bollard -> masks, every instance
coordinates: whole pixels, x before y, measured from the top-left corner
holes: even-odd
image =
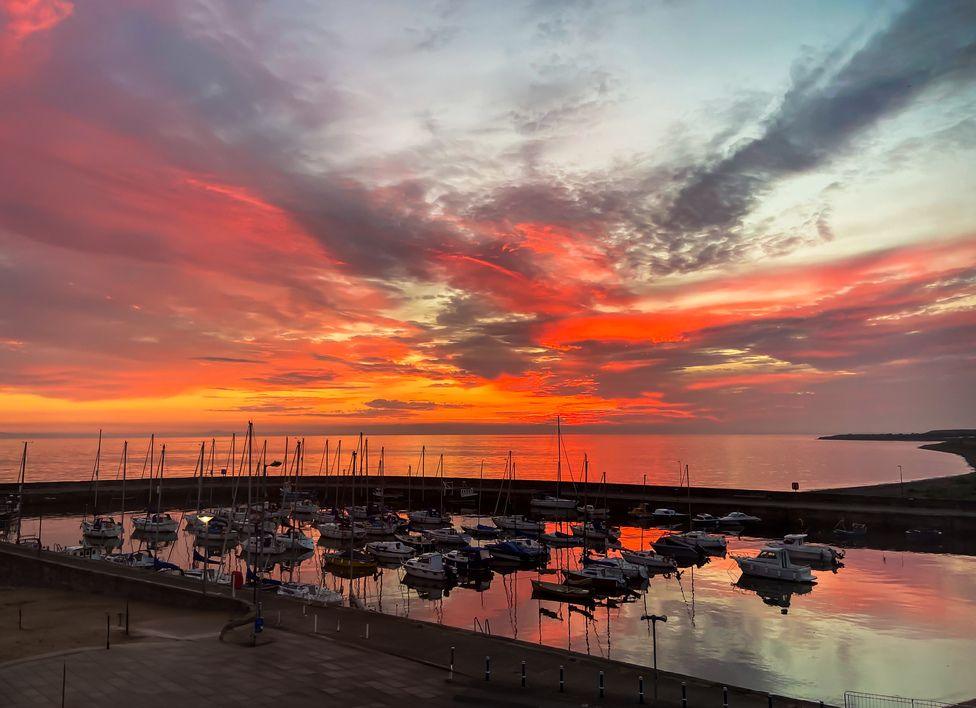
[[[638,676],[638,704],[644,704],[644,681],[643,676]]]
[[[110,614],[106,612],[106,650],[110,649]]]
[[[23,629],[22,624],[22,608],[18,608],[18,629],[21,630]]]
[[[303,616],[307,616],[307,606],[308,605],[304,604],[302,606],[302,612]]]
[[[369,640],[370,636],[370,628],[369,623],[366,623],[365,632],[365,639]]]
[[[450,650],[450,656],[449,675],[449,679],[453,680],[454,667],[455,661],[455,647],[451,645]]]
[[[687,697],[687,687],[685,682],[682,682],[681,687],[682,698],[681,699],[681,704],[682,708],[687,708],[688,704]]]
[[[600,670],[599,675],[599,696],[601,699],[604,697],[605,687],[604,672]]]
[[[773,708],[773,699],[772,694],[768,694],[767,699],[767,708]]]
[[[564,668],[561,664],[559,670],[559,691],[560,693],[564,692]]]
[[[66,688],[66,662],[64,662],[63,665],[62,681],[61,704],[61,708],[65,708]]]
[[[336,629],[336,633],[341,631],[341,618],[337,617]]]
[[[317,633],[318,617],[317,613],[313,616],[313,633]]]
[[[127,598],[125,606],[125,633],[128,637],[129,633],[129,602]]]
[[[490,656],[486,656],[485,663],[485,681],[490,681],[491,668],[490,667]]]
[[[728,688],[724,686],[723,687],[723,708],[728,708],[729,703],[728,700]]]
[[[522,660],[521,665],[521,687],[524,688],[526,687],[526,662]]]
[[[280,626],[281,624],[281,612],[279,609],[277,612],[277,625]]]

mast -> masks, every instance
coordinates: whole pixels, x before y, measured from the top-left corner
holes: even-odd
[[[201,445],[198,465],[199,469],[199,475],[197,479],[197,513],[201,513],[202,503],[202,486],[204,470],[205,446],[205,442],[202,442]],[[198,471],[195,467],[195,473]]]
[[[556,492],[555,496],[559,499],[560,493],[561,471],[562,446],[561,445],[561,431],[560,416],[557,414],[556,424],[557,422],[557,469]]]
[[[100,455],[102,439],[102,431],[100,428],[99,433],[95,464],[93,471],[94,501],[93,517],[97,516],[98,490],[98,483],[100,459]]]
[[[420,467],[421,475],[421,507],[423,508],[425,504],[425,446],[426,445],[422,446]]]
[[[17,528],[16,535],[17,543],[20,542],[22,514],[23,506],[23,487],[25,482],[26,470],[26,465],[28,442],[24,440],[22,454],[18,478],[17,517]]]
[[[248,494],[248,512],[249,514],[252,504],[252,480],[253,468],[252,464],[253,444],[253,422],[249,420],[248,424],[246,445],[247,445],[246,453],[248,476],[248,486],[247,490]]]
[[[127,460],[127,453],[128,443],[126,439],[123,444],[122,463],[122,480],[121,503],[122,507],[121,520],[122,527],[124,530],[126,503],[126,494]]]
[[[164,469],[165,453],[166,447],[164,443],[161,452],[158,475],[157,485],[157,500],[156,513],[158,516],[161,512],[161,503],[162,481]]]

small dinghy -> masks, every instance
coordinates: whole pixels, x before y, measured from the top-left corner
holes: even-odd
[[[641,551],[622,548],[620,551],[621,557],[631,563],[642,566],[651,571],[662,571],[669,572],[677,569],[674,559],[669,557],[660,555],[651,550],[647,550]]]
[[[824,544],[808,543],[806,534],[787,534],[782,541],[775,541],[767,544],[771,547],[784,548],[788,553],[791,561],[807,561],[825,564],[837,564],[844,556],[844,552],[830,547]]]
[[[454,572],[445,564],[443,555],[438,552],[431,552],[406,560],[403,565],[406,575],[423,580],[442,582],[453,580]]]
[[[451,527],[427,530],[422,532],[427,539],[439,546],[468,546],[472,540],[469,535],[461,533],[455,529]]]
[[[496,527],[505,531],[528,533],[541,533],[544,529],[544,525],[542,522],[526,519],[523,515],[517,514],[507,515],[493,516],[492,519]]]
[[[802,583],[816,583],[816,579],[809,566],[795,564],[791,561],[787,549],[780,547],[764,546],[756,557],[737,556],[733,557],[744,574],[756,577]]]
[[[565,602],[574,602],[584,604],[592,604],[593,598],[593,592],[592,588],[538,580],[531,580],[533,591],[533,598],[541,598],[557,600]]]
[[[366,544],[365,548],[367,553],[382,562],[395,563],[399,563],[413,556],[416,552],[415,548],[400,541],[375,541]]]

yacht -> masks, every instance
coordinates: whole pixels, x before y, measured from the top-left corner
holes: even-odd
[[[132,521],[134,530],[146,533],[175,533],[180,523],[171,517],[170,513],[153,513],[142,516],[133,517]]]
[[[567,585],[591,588],[596,591],[612,592],[627,591],[627,584],[622,569],[598,565],[592,565],[576,570],[563,570],[562,574]]]
[[[282,545],[285,550],[313,550],[315,545],[314,540],[306,535],[300,528],[289,528],[284,533],[275,533],[275,539]]]
[[[451,524],[452,520],[450,514],[433,509],[408,512],[409,523],[421,525],[434,525],[441,526]]]
[[[366,529],[361,523],[356,522],[352,523],[328,523],[318,524],[316,527],[320,534],[321,538],[336,540],[359,540],[365,538],[367,534]]]
[[[672,536],[675,540],[684,540],[703,549],[707,552],[712,552],[720,554],[726,552],[727,548],[727,540],[723,535],[717,534],[711,534],[698,530],[694,530]]]
[[[780,541],[775,541],[768,544],[770,547],[786,549],[791,561],[809,561],[827,564],[837,564],[844,556],[844,552],[830,547],[824,544],[808,543],[806,534],[788,534]]]
[[[422,532],[425,537],[438,545],[461,546],[468,546],[471,542],[471,536],[461,533],[455,529],[449,527],[436,529],[426,530]]]
[[[401,562],[413,556],[417,552],[413,547],[400,541],[376,541],[365,544],[365,551],[381,562]]]
[[[795,564],[791,561],[787,549],[780,547],[764,546],[756,557],[737,556],[733,557],[744,574],[757,577],[812,584],[817,582],[809,566]]]
[[[640,581],[646,579],[648,576],[647,568],[643,565],[630,562],[622,557],[592,556],[587,555],[582,558],[582,563],[584,567],[606,567],[619,569],[623,574],[625,579],[629,581]]]
[[[569,585],[564,583],[556,583],[534,579],[530,581],[533,589],[533,598],[552,599],[563,602],[591,604],[593,600],[593,588]]]
[[[734,511],[718,519],[720,524],[736,524],[757,523],[761,521],[761,518],[738,511]]]
[[[541,533],[544,529],[544,523],[527,519],[523,515],[517,514],[509,515],[493,516],[492,520],[497,528],[507,531],[530,533]]]
[[[278,596],[293,598],[310,604],[323,605],[341,605],[343,601],[343,595],[333,590],[307,583],[295,583],[283,582],[277,589]]]
[[[612,543],[619,541],[619,530],[599,522],[591,523],[587,522],[581,525],[573,525],[570,527],[573,535],[587,539]]]
[[[364,524],[367,535],[374,537],[391,536],[396,532],[402,523],[399,518],[391,514],[392,515],[374,516],[369,518]]]
[[[404,570],[407,575],[424,580],[441,581],[446,581],[453,578],[453,571],[445,564],[443,554],[436,552],[430,552],[406,560],[403,565]]]
[[[462,530],[475,538],[483,539],[496,538],[501,535],[501,529],[496,526],[479,523],[472,525],[461,525]]]
[[[671,571],[676,570],[676,565],[674,559],[666,556],[660,555],[651,550],[630,550],[623,547],[620,551],[621,557],[627,561],[634,564],[643,566],[649,570],[666,571]]]
[[[540,535],[538,540],[543,544],[551,546],[568,547],[582,545],[583,541],[582,537],[569,533],[558,530]]]
[[[572,510],[576,508],[577,503],[574,499],[564,498],[548,495],[530,500],[530,507],[534,510],[544,511],[553,510]]]
[[[694,516],[692,520],[692,525],[701,528],[713,528],[718,526],[720,522],[719,518],[707,513],[699,513]]]
[[[274,534],[263,534],[249,537],[243,545],[244,551],[249,554],[266,555],[281,555],[285,550],[284,545],[276,539]]]
[[[467,547],[457,548],[449,551],[443,554],[444,562],[456,572],[460,574],[474,573],[478,571],[483,571],[489,569],[491,556],[489,551],[483,548],[472,546]]]
[[[229,542],[236,543],[238,538],[238,533],[232,526],[228,518],[220,516],[215,517],[199,516],[199,522],[201,525],[195,527],[192,531],[196,538],[196,542],[202,544],[211,543],[222,543]]]
[[[673,535],[667,535],[661,537],[652,543],[653,549],[659,554],[671,557],[675,559],[697,561],[703,560],[706,554],[704,550],[696,544],[678,539]]]
[[[81,522],[83,536],[92,539],[117,539],[121,537],[122,533],[122,525],[110,517],[96,517],[91,520],[85,520]]]
[[[527,562],[538,562],[548,557],[548,550],[537,541],[530,539],[523,539],[517,538],[505,540],[490,544],[486,548],[494,559],[504,561]]]

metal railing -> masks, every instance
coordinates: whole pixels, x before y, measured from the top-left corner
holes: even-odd
[[[850,691],[844,693],[844,702],[845,708],[944,708],[952,704],[933,700],[912,698]]]

